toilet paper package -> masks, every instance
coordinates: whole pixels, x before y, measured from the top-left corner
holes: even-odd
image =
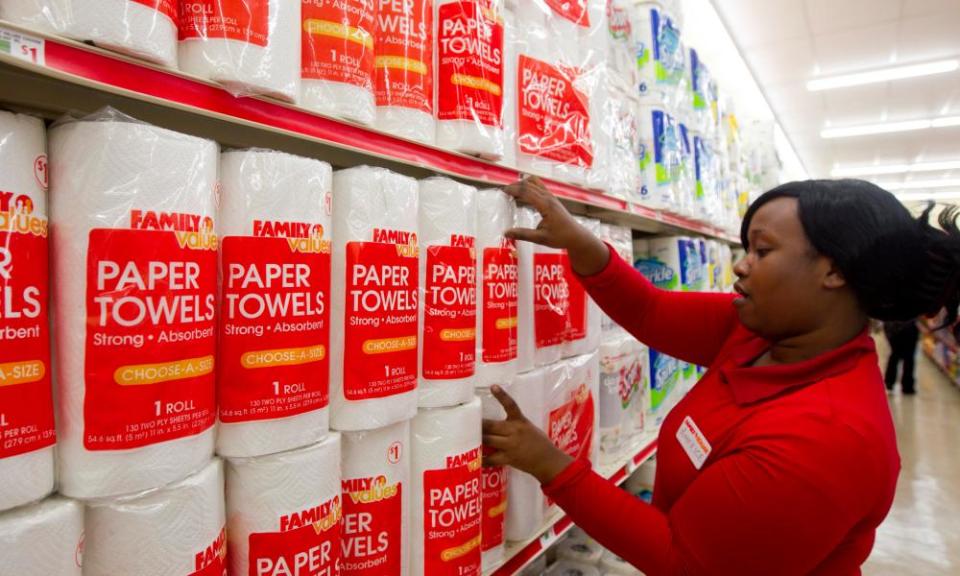
[[[226,460],[226,505],[230,574],[295,574],[308,568],[314,574],[334,574],[341,561],[341,442],[339,434],[333,433],[320,443],[288,452],[254,458],[230,459]]]
[[[632,265],[634,261],[634,255],[632,233],[630,228],[603,223],[599,229],[599,238],[612,247],[615,252],[627,263]],[[627,332],[601,310],[601,339],[606,340],[618,339]]]
[[[487,571],[503,561],[505,552],[505,537],[506,515],[508,507],[508,487],[509,467],[501,466],[485,466],[482,470],[482,534],[481,545],[483,570]],[[482,404],[482,416],[484,420],[504,420],[507,416],[505,410],[489,389],[480,389],[478,395]],[[515,390],[516,383],[512,382],[501,386],[503,390],[513,397],[517,394]],[[494,451],[485,446],[483,450],[484,457]]]
[[[641,156],[640,163],[642,180],[641,201],[651,207],[659,209],[676,209],[678,202],[676,188],[682,164],[682,149],[681,138],[677,122],[661,105],[640,105],[641,128],[640,141]]]
[[[478,289],[477,306],[477,346],[476,385],[481,388],[512,381],[517,372],[518,338],[518,314],[519,276],[518,249],[515,241],[506,238],[503,234],[514,226],[516,207],[512,198],[498,188],[478,191],[477,266]]]
[[[583,538],[571,536],[560,542],[556,549],[557,557],[562,560],[580,563],[587,565],[595,565],[599,563],[603,555],[604,549],[596,542],[589,538]]]
[[[612,552],[605,550],[600,560],[599,565],[605,572],[609,576],[642,576],[642,573],[625,560]]]
[[[4,406],[0,427],[0,477],[4,481],[0,492],[0,511],[41,499],[53,490],[55,429],[50,370],[48,237],[46,130],[42,119],[0,111],[0,303],[0,340],[0,406]]]
[[[633,432],[633,425],[629,418],[630,400],[633,392],[628,379],[629,353],[625,338],[618,340],[604,342],[600,348],[600,381],[598,405],[601,459],[606,462],[616,459],[621,453],[626,441]]]
[[[420,407],[453,406],[467,402],[474,396],[477,320],[477,262],[476,245],[477,223],[477,189],[446,178],[435,177],[419,181],[419,241],[422,246],[420,253],[421,301],[420,311],[422,340],[420,347],[420,367],[418,401]]]
[[[81,503],[59,497],[53,497],[32,505],[22,507],[0,514],[0,558],[4,559],[0,569],[4,575],[18,576],[81,576],[81,564],[83,549],[84,512]]]
[[[174,482],[200,469],[212,457],[215,410],[214,358],[216,353],[217,237],[214,223],[218,160],[217,143],[143,124],[109,109],[83,120],[64,122],[50,130],[51,224],[57,231],[53,238],[53,274],[61,280],[54,284],[55,366],[58,385],[60,491],[78,499],[137,493]]]
[[[649,413],[649,425],[654,429],[658,429],[669,411],[673,393],[680,385],[682,377],[680,362],[676,359],[650,348],[648,349],[650,378],[648,415]]]
[[[481,467],[481,401],[476,397],[470,403],[451,408],[422,409],[412,421],[412,502],[413,510],[411,575],[426,576],[436,574],[458,574],[476,576],[481,574],[482,480]]]
[[[374,38],[375,62],[374,84],[377,110],[375,124],[377,129],[403,138],[433,145],[437,128],[434,116],[434,0],[409,0],[405,1],[378,1]]]
[[[578,459],[586,459],[593,463],[598,463],[599,447],[599,420],[598,407],[599,385],[599,352],[593,353],[564,360],[555,371],[547,373],[545,377],[546,432],[555,445],[572,457]]]
[[[533,476],[513,468],[509,468],[507,481],[508,491],[508,500],[505,525],[505,538],[510,541],[522,541],[534,537],[543,526],[546,505],[544,496],[539,483]],[[545,380],[557,370],[556,366],[537,369],[518,375],[509,391],[526,418],[540,428],[546,430]]]
[[[568,326],[564,344],[563,356],[567,357],[590,353],[597,350],[601,342],[602,313],[599,307],[589,295],[570,266],[569,257],[565,256],[565,273],[569,296],[568,319]],[[599,220],[575,216],[575,219],[594,236],[601,236],[601,224]]]
[[[134,497],[90,502],[86,508],[83,559],[84,576],[111,576],[117,574],[136,574],[142,576],[169,576],[200,573],[221,574],[225,573],[227,547],[225,523],[223,465],[219,459],[215,459],[198,473],[165,488]]]
[[[367,125],[373,124],[376,114],[373,79],[374,73],[374,39],[376,4],[375,0],[348,0],[341,2],[330,2],[323,0],[304,0],[301,4],[301,90],[299,103],[302,107],[331,116],[340,117]]]
[[[405,576],[409,574],[410,500],[410,423],[406,421],[375,430],[342,433],[342,499],[343,505],[341,574],[348,576],[379,574],[386,576]]]
[[[703,199],[697,197],[695,170],[694,139],[687,126],[682,122],[677,125],[678,130],[680,147],[680,161],[677,179],[674,186],[676,199],[676,212],[691,218],[698,219],[702,218],[705,212]]]
[[[99,46],[171,68],[177,66],[177,38],[178,4],[177,0],[4,0],[0,5],[0,18],[41,32],[58,34],[82,41],[90,41]]]
[[[504,143],[502,130],[504,95],[504,24],[502,0],[437,0],[436,28],[437,114],[437,146],[491,159],[499,159],[503,154]]]
[[[678,23],[675,18],[658,4],[648,3],[639,7],[634,13],[632,26],[637,36],[637,61],[640,86],[639,93],[646,100],[665,103],[674,102],[679,92],[678,88],[685,72],[685,52],[680,42],[680,31]]]
[[[328,163],[267,150],[228,151],[221,156],[220,254],[221,266],[221,311],[218,366],[219,420],[216,449],[220,455],[235,457],[275,453],[311,444],[321,439],[328,429],[331,241],[331,169]]]
[[[593,565],[576,562],[565,559],[562,559],[552,565],[544,574],[544,576],[601,576],[601,572]]]
[[[673,237],[656,237],[649,240],[649,251],[647,257],[638,259],[635,264],[635,268],[639,271],[652,283],[658,288],[668,290],[680,290],[682,286],[682,268],[684,263],[686,242],[682,237],[671,236]]]
[[[382,169],[363,166],[334,172],[333,223],[335,229],[332,285],[333,301],[331,340],[331,427],[340,430],[369,430],[411,418],[417,407],[419,286],[418,241],[418,185],[416,180]]]
[[[230,2],[205,0],[181,0],[180,5],[179,46],[179,65],[181,70],[221,84],[228,90],[237,95],[266,95],[294,103],[299,95],[300,85],[301,35],[298,31],[301,27],[301,2],[282,0],[250,0]]]
[[[531,370],[535,367],[535,351],[536,353],[534,322],[534,244],[527,242],[516,242],[517,250],[518,272],[518,323],[517,372],[521,373]],[[529,207],[518,207],[515,213],[515,226],[521,228],[535,228],[539,221],[539,216],[535,210]]]

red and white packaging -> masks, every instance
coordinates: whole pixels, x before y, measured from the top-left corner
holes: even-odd
[[[505,37],[502,0],[439,0],[437,4],[436,29],[437,93],[437,145],[442,148],[454,150],[496,160],[503,155],[504,65],[504,43]]]
[[[640,385],[631,372],[631,349],[627,346],[632,337],[624,336],[619,339],[604,341],[599,350],[600,374],[600,381],[598,401],[601,461],[610,462],[618,458],[633,433],[632,413],[630,407],[633,395],[639,391],[632,388]]]
[[[542,529],[546,509],[545,498],[537,478],[513,468],[508,469],[508,500],[505,523],[505,538],[509,541],[523,541],[535,537]],[[557,365],[535,369],[518,375],[514,382],[505,389],[514,399],[527,419],[542,429],[546,429],[545,380],[554,372],[558,370]]]
[[[333,303],[331,342],[331,427],[340,430],[370,430],[411,418],[416,413],[419,349],[419,289],[418,184],[416,180],[383,169],[363,166],[334,172],[333,226],[335,230],[332,281]]]
[[[225,521],[223,463],[215,459],[198,473],[165,488],[134,497],[95,501],[88,504],[85,519],[85,534],[83,552],[83,572],[89,576],[111,576],[117,574],[135,574],[143,576],[199,575],[222,576],[226,570],[227,539]]]
[[[419,407],[434,407],[453,406],[467,402],[472,398],[475,379],[477,325],[477,189],[446,178],[435,177],[419,181],[419,212],[421,303],[420,309],[422,341],[420,348],[420,369],[418,403]]]
[[[531,264],[532,270],[534,358],[537,366],[552,364],[560,359],[570,332],[571,310],[577,302],[571,288],[568,257],[564,251],[534,244]]]
[[[534,244],[527,242],[516,242],[519,269],[518,276],[518,342],[517,373],[523,373],[533,369],[536,365],[536,345],[534,331],[535,316],[534,311]],[[534,209],[527,206],[517,207],[515,214],[515,227],[526,228],[535,228],[539,222],[539,215]],[[559,350],[557,356],[554,360],[559,360]]]
[[[368,125],[374,122],[376,115],[374,88],[374,37],[377,0],[301,0],[301,92],[299,104],[304,107],[330,116],[340,117]]]
[[[552,178],[554,169],[559,163],[543,154],[541,138],[530,133],[530,126],[545,120],[543,90],[531,82],[529,73],[524,78],[524,68],[528,67],[530,61],[551,62],[556,56],[547,27],[546,7],[540,0],[516,2],[514,14],[514,33],[511,44],[507,49],[510,60],[512,89],[507,96],[513,99],[514,135],[516,168],[525,173]]]
[[[254,456],[279,452],[311,444],[322,438],[329,428],[330,318],[331,297],[330,288],[332,245],[332,173],[329,163],[267,150],[230,151],[221,155],[221,282],[218,371],[219,422],[217,453],[229,457]]]
[[[410,472],[410,423],[406,421],[375,430],[343,433],[342,486],[343,519],[342,524],[342,576],[405,576],[409,574]]]
[[[436,123],[434,117],[434,0],[377,0],[374,41],[375,59],[375,86],[377,113],[375,125],[379,130],[414,141],[432,144],[435,140]]]
[[[301,24],[301,2],[288,0],[179,0],[179,66],[181,70],[218,83],[235,95],[266,95],[290,102],[296,102],[300,92]]]
[[[477,266],[478,291],[477,300],[477,363],[476,386],[483,387],[511,382],[517,372],[519,308],[519,262],[517,242],[504,237],[504,233],[514,226],[516,206],[512,198],[499,189],[487,189],[478,191]]]
[[[482,472],[482,535],[481,546],[483,571],[486,571],[501,563],[504,558],[506,537],[506,521],[508,506],[508,483],[511,470],[505,466],[483,467]],[[488,389],[482,389],[477,391],[482,403],[482,417],[486,420],[502,420],[506,418],[506,413],[499,402]],[[500,386],[512,397],[515,393],[516,385],[512,383]],[[484,446],[484,455],[492,453],[493,449]]]
[[[411,576],[477,576],[481,574],[482,505],[481,400],[475,397],[470,403],[451,408],[422,409],[412,421],[412,502],[413,516],[412,531]]]
[[[547,434],[558,447],[569,455],[577,459],[584,458],[595,464],[599,461],[599,413],[598,406],[599,384],[599,354],[595,352],[565,360],[559,365],[559,369],[545,379],[546,429]]]
[[[226,460],[226,497],[229,573],[244,576],[276,575],[285,574],[293,575],[334,576],[340,573],[342,544],[341,537],[342,503],[340,479],[341,438],[339,434],[333,433],[319,443],[300,449],[262,457],[231,459]]]
[[[515,53],[518,47],[518,34],[515,9],[509,1],[504,7],[504,48],[503,52],[504,88],[502,119],[502,130],[503,154],[498,163],[505,166],[515,168],[517,167],[517,146],[516,142],[517,130],[517,59]]]
[[[564,357],[568,357],[586,354],[597,350],[600,344],[601,336],[602,313],[599,307],[590,296],[571,268],[569,258],[565,256],[565,272],[570,295],[569,301],[568,324],[568,331],[563,353]],[[577,221],[595,236],[599,236],[601,232],[600,221],[592,218],[575,217]]]
[[[84,516],[84,506],[79,502],[59,497],[52,497],[37,503],[17,508],[0,514],[0,548],[3,554],[3,574],[41,576],[49,575],[68,576],[82,576],[81,564],[83,548]]]
[[[218,160],[217,143],[143,124],[110,109],[82,120],[65,122],[50,130],[51,206],[53,237],[54,307],[56,379],[58,383],[60,491],[68,496],[86,498],[135,493],[180,480],[208,463],[213,451],[213,426],[216,415],[214,361],[216,353],[217,237],[214,223]]]
[[[54,452],[55,436],[50,364],[48,243],[46,130],[42,119],[0,111],[0,342],[0,439],[0,476],[5,480],[0,495],[0,511],[41,499],[52,491],[54,486]]]

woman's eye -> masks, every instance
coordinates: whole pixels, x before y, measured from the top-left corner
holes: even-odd
[[[770,253],[771,250],[767,248],[756,248],[754,251],[757,256],[761,258],[765,256]]]

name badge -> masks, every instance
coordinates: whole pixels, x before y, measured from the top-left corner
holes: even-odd
[[[713,449],[691,417],[687,416],[683,421],[676,434],[677,439],[690,459],[696,469],[700,470]]]

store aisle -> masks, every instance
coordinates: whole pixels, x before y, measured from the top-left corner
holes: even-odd
[[[932,576],[960,574],[960,457],[957,452],[960,441],[960,388],[953,385],[922,352],[918,365],[918,395],[911,397],[902,395],[898,392],[891,396],[891,408],[895,419],[902,462],[902,471],[893,509],[878,533],[875,549],[863,572],[867,576],[903,575]],[[886,354],[881,343],[881,354]]]

